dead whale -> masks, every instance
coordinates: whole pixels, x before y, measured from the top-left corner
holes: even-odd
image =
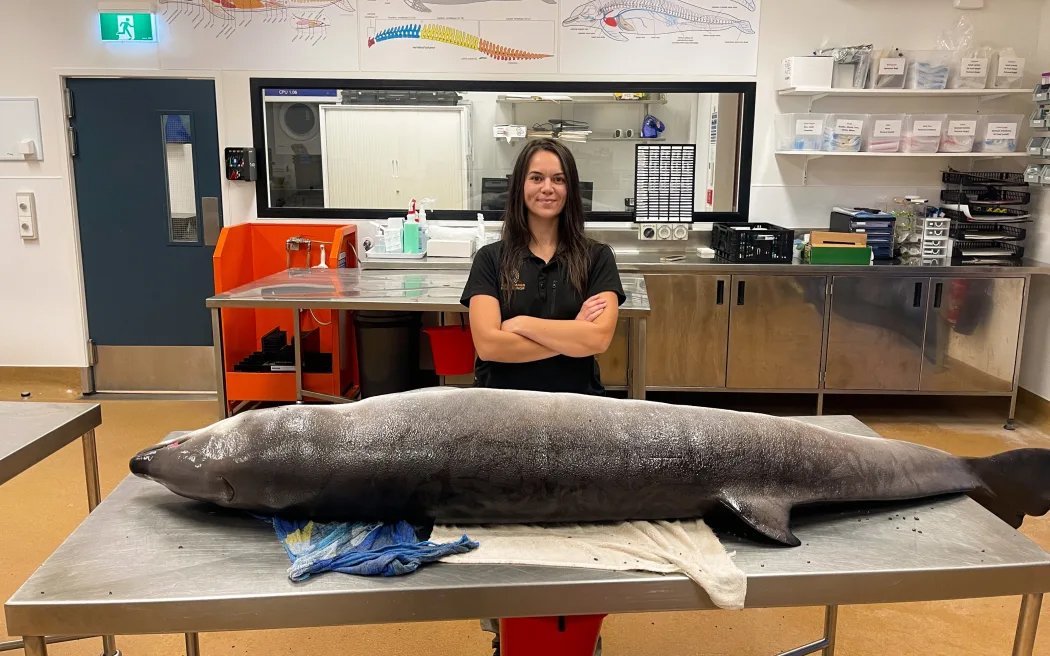
[[[790,528],[790,511],[797,506],[841,502],[902,500],[965,492],[1016,528],[1025,515],[1044,515],[1050,508],[1050,449],[1021,449],[986,458],[965,458],[907,442],[838,433],[789,419],[757,414],[649,402],[505,390],[446,388],[374,397],[349,405],[280,407],[246,412],[140,452],[129,463],[133,473],[155,480],[179,495],[236,509],[320,520],[405,520],[449,524],[579,522],[700,518],[718,504],[727,508],[755,530],[783,545],[799,545]]]

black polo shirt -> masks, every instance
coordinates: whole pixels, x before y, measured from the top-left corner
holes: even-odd
[[[561,256],[555,255],[548,264],[530,252],[519,267],[519,277],[509,303],[504,298],[500,289],[499,272],[503,245],[502,241],[483,246],[476,254],[461,300],[467,307],[475,294],[496,297],[500,303],[502,322],[521,314],[543,319],[574,320],[587,297],[603,292],[615,292],[620,305],[626,300],[612,250],[609,246],[596,242],[591,243],[591,261],[584,295],[579,294],[568,280],[568,268]],[[557,355],[547,359],[525,363],[502,363],[476,360],[475,384],[480,387],[591,394],[604,394],[598,365],[595,356],[579,358]]]

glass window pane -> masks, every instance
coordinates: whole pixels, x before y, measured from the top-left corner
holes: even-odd
[[[200,239],[199,221],[197,217],[192,135],[191,130],[191,117],[187,114],[162,114],[161,119],[165,158],[168,205],[169,241],[173,243],[198,243]]]

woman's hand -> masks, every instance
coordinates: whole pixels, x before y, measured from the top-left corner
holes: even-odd
[[[600,316],[606,308],[607,301],[599,295],[595,295],[585,301],[575,319],[581,321],[592,322]]]
[[[521,327],[522,322],[526,319],[525,315],[520,315],[502,322],[501,327],[501,331],[517,334]]]

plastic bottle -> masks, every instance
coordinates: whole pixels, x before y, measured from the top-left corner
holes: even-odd
[[[476,240],[477,239],[476,249],[479,249],[486,244],[485,237],[484,214],[480,212],[477,215],[478,224]]]

